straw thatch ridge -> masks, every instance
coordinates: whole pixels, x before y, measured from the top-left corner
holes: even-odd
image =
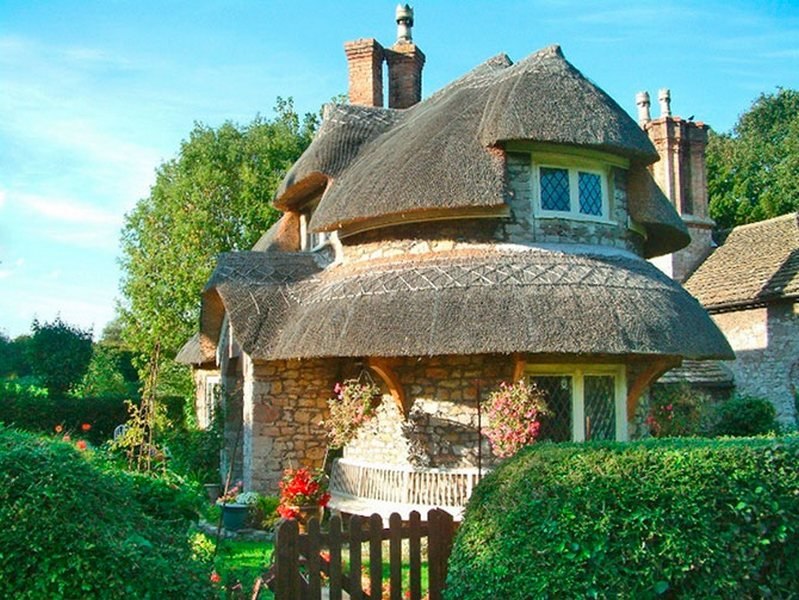
[[[502,206],[507,198],[502,144],[513,139],[562,144],[606,151],[632,159],[636,165],[654,162],[658,155],[645,133],[614,101],[565,60],[559,48],[551,46],[514,65],[504,54],[493,58],[430,97],[405,110],[353,107],[336,107],[309,148],[292,169],[278,191],[275,205],[284,209],[301,200],[305,180],[318,184],[322,177],[327,178],[325,192],[309,223],[314,231],[328,231],[375,219],[401,221],[417,219],[425,212]],[[676,220],[670,214],[655,223],[654,237],[671,234]],[[662,207],[647,211],[643,206],[639,212],[662,216]]]
[[[569,254],[551,250],[529,248],[517,251],[501,250],[466,251],[439,257],[428,255],[415,262],[404,259],[331,267],[319,272],[309,264],[287,277],[276,277],[256,252],[221,262],[206,293],[218,292],[241,348],[255,358],[268,359],[337,356],[407,356],[523,352],[549,354],[610,355],[652,354],[702,358],[732,358],[729,345],[698,303],[679,286],[648,263],[629,254],[606,255]]]
[[[685,283],[686,289],[696,297],[708,310],[728,310],[740,307],[760,305],[774,301],[799,298],[799,211],[757,223],[735,227],[724,243],[709,257]]]

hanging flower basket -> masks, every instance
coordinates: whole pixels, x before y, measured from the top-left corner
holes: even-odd
[[[328,432],[329,441],[331,448],[341,448],[351,441],[357,434],[358,429],[375,415],[381,396],[381,390],[366,372],[358,379],[350,379],[335,385],[334,390],[335,396],[328,400],[330,415],[324,424]]]
[[[503,458],[513,455],[524,446],[534,443],[540,434],[541,418],[550,414],[545,399],[545,394],[533,384],[521,380],[513,384],[501,383],[499,389],[490,394],[487,412],[489,424],[486,430],[486,434],[490,441],[494,454]]]

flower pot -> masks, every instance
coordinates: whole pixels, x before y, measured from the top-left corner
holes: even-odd
[[[324,512],[324,507],[319,505],[311,505],[297,506],[295,509],[298,515],[297,520],[300,533],[307,533],[307,525],[311,518],[315,517],[321,522]]]
[[[216,502],[219,497],[221,493],[221,488],[220,484],[214,483],[205,483],[204,488],[209,500],[212,504]]]
[[[243,527],[248,513],[248,505],[235,503],[222,504],[222,515],[223,525],[226,530],[233,531],[237,531]]]

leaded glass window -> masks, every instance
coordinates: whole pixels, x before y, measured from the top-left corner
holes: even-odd
[[[542,420],[539,439],[557,442],[570,441],[572,437],[572,377],[557,375],[555,376],[536,376],[531,379],[539,389],[544,392],[546,402],[551,414]]]
[[[580,213],[588,215],[598,216],[602,216],[602,189],[601,178],[599,174],[580,171],[578,174],[579,188],[579,199]]]
[[[585,440],[614,440],[616,436],[615,395],[615,377],[607,375],[586,375],[584,379]]]
[[[569,174],[568,169],[545,167],[541,167],[540,172],[541,198],[541,205],[543,210],[566,211],[570,211],[570,197]]]
[[[577,364],[573,365],[529,365],[527,374],[533,384],[542,391],[551,414],[542,419],[539,439],[554,442],[591,440],[624,440],[627,436],[624,367],[620,365],[598,365]]]
[[[538,203],[539,208],[544,214],[553,213],[548,216],[554,216],[566,213],[576,217],[602,219],[608,217],[609,213],[607,185],[607,177],[601,169],[591,170],[581,168],[540,165],[537,167]]]

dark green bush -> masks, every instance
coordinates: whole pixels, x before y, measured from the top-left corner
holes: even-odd
[[[799,437],[781,439],[691,440],[652,440],[628,444],[537,444],[520,452],[484,479],[473,493],[451,555],[446,597],[453,600],[496,598],[651,598],[655,597],[712,598],[796,597],[799,574]]]
[[[213,596],[209,586],[210,565],[193,557],[189,535],[189,523],[179,515],[149,515],[144,501],[168,496],[171,492],[158,489],[159,483],[153,480],[145,489],[140,479],[94,465],[86,453],[78,452],[71,444],[0,427],[0,550],[0,598],[207,598]]]
[[[773,404],[767,399],[748,396],[736,396],[719,405],[716,412],[716,418],[713,429],[713,433],[718,436],[751,436],[772,433],[778,430],[779,426],[776,420],[776,411]]]
[[[212,427],[205,430],[184,428],[168,430],[162,433],[159,442],[164,446],[169,457],[169,465],[171,469],[185,477],[189,478],[201,483],[219,483],[221,478],[220,473],[220,451],[222,447],[223,440],[220,426],[216,424]]]
[[[86,439],[96,445],[111,438],[115,427],[127,421],[128,415],[124,402],[125,396],[112,396],[95,398],[53,397],[41,389],[6,381],[0,383],[0,422],[33,432],[53,433],[57,425],[63,428],[63,432]],[[81,426],[85,423],[91,427],[88,431],[83,431]]]

